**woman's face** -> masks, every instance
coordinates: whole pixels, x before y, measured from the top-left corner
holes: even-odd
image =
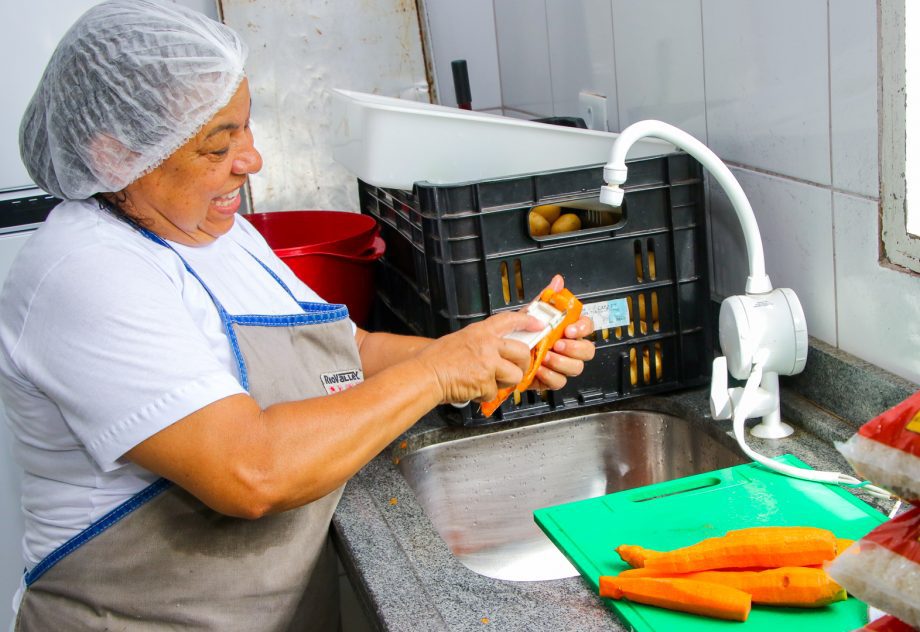
[[[127,212],[158,236],[184,245],[197,246],[209,244],[230,230],[241,201],[240,190],[248,175],[259,171],[262,165],[261,156],[254,146],[249,121],[251,102],[248,82],[245,78],[230,102],[207,123],[200,132],[177,150],[154,170],[124,188],[125,200],[122,204]]]

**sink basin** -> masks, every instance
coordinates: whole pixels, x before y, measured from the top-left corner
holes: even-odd
[[[746,460],[727,445],[685,420],[667,414],[639,411],[616,411],[591,414],[456,439],[408,450],[397,464],[432,523],[453,554],[466,567],[482,575],[503,580],[526,581],[557,579],[577,575],[577,571],[533,522],[533,510],[739,464]]]

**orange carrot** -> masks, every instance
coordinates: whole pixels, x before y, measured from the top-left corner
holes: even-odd
[[[836,538],[830,531],[811,527],[757,527],[729,532],[724,536],[707,539],[693,545],[647,557],[644,562],[645,568],[672,573],[686,573],[705,570],[734,568],[741,569],[756,567],[773,568],[785,566],[804,566],[818,564],[834,558],[836,553]]]
[[[829,576],[823,569],[807,567],[784,567],[759,571],[704,571],[670,576],[673,577],[708,582],[733,587],[751,595],[753,603],[777,606],[806,607],[821,607],[847,598],[846,591]],[[661,573],[644,568],[625,570],[616,577],[625,579],[637,577],[664,577]]]
[[[659,552],[636,545],[631,545],[625,544],[617,547],[615,550],[625,562],[634,568],[640,568],[644,567],[646,559],[650,556],[659,554]]]
[[[514,391],[523,392],[531,385],[542,362],[547,353],[564,334],[565,328],[579,320],[583,304],[566,288],[556,291],[547,286],[540,294],[538,299],[565,313],[564,317],[531,351],[531,360],[529,368],[520,382],[516,386],[500,389],[494,399],[481,404],[480,410],[485,417],[491,416],[499,407]]]
[[[855,542],[855,540],[843,538],[837,538],[836,543],[837,541],[837,555],[838,555],[848,548],[851,545]]]
[[[751,605],[751,596],[744,592],[728,586],[681,578],[655,578],[647,577],[625,578],[606,576],[600,576],[600,596],[618,600],[624,597],[632,601],[649,605],[723,619],[745,621],[750,613]]]

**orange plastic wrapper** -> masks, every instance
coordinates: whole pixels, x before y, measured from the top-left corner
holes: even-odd
[[[829,575],[852,595],[913,627],[920,627],[920,507],[914,507],[903,514],[878,526],[839,555],[825,567]]]
[[[920,503],[920,391],[894,407],[886,411],[863,425],[855,435],[845,442],[837,444],[838,449],[860,476],[890,491],[904,500],[916,504]]]

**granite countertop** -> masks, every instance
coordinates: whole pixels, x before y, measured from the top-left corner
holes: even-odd
[[[434,410],[368,464],[348,484],[332,523],[342,562],[370,619],[380,630],[508,630],[578,630],[586,632],[627,629],[579,577],[548,581],[514,582],[493,579],[474,573],[454,558],[417,501],[411,488],[393,463],[409,441],[414,447],[475,433],[497,431],[509,427],[502,425],[485,429],[450,428]],[[812,339],[807,371],[781,382],[782,419],[796,428],[794,436],[781,440],[758,440],[749,436],[750,447],[768,456],[791,453],[816,468],[852,472],[831,442],[848,438],[862,423],[911,395],[918,387]],[[656,411],[682,417],[727,445],[734,446],[730,421],[713,421],[708,414],[708,389],[701,388],[657,396],[632,399],[598,409],[578,410],[578,414],[614,409]],[[861,494],[861,498],[885,511],[891,506]]]

